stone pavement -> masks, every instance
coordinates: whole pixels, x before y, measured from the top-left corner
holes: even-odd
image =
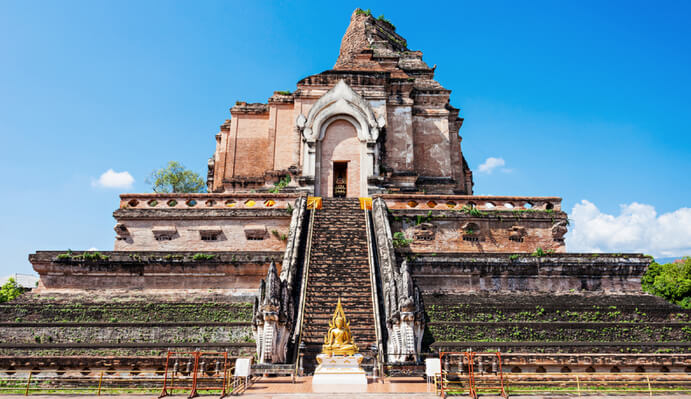
[[[253,383],[247,390],[244,395],[256,398],[293,397],[314,397],[345,398],[352,399],[353,395],[371,397],[395,397],[391,394],[408,398],[431,398],[435,397],[434,393],[427,392],[427,383],[421,378],[387,378],[386,383],[374,382],[371,381],[367,386],[367,393],[343,393],[343,391],[335,391],[332,393],[313,393],[311,381],[313,377],[298,377],[295,384],[290,384],[290,377],[279,377],[275,378],[260,378]]]
[[[344,393],[333,394],[311,393],[249,393],[242,395],[252,399],[278,399],[309,398],[350,399],[357,395],[358,399],[362,398],[371,399],[390,399],[394,398],[415,399],[429,399],[439,397],[431,393],[412,393],[390,392],[386,393],[382,392],[369,392],[367,393],[348,394]],[[126,394],[120,395],[101,395],[103,396],[89,395],[63,394],[61,395],[30,395],[31,398],[38,399],[97,399],[105,397],[117,397],[120,399],[156,399],[157,395]],[[649,397],[649,394],[633,395],[606,395],[598,394],[596,395],[582,395],[581,398],[594,399],[641,399]],[[577,397],[577,395],[512,395],[511,399],[562,399],[570,397]],[[691,395],[655,395],[654,399],[691,399]],[[0,395],[0,399],[18,399],[24,397],[24,395]],[[487,395],[480,395],[480,398],[487,399],[499,399],[502,397]],[[172,399],[186,399],[188,395],[177,395],[168,397]],[[198,398],[218,398],[218,395],[203,395]],[[466,396],[456,396],[461,398]]]
[[[298,377],[295,384],[290,382],[290,377],[273,377],[271,378],[259,378],[240,396],[255,399],[282,399],[305,398],[352,399],[390,399],[394,398],[415,399],[426,399],[439,398],[432,392],[428,392],[425,380],[421,378],[408,378],[404,377],[392,378],[387,378],[384,383],[370,381],[367,387],[367,392],[355,393],[334,392],[330,393],[312,393],[311,377]],[[29,396],[34,399],[46,399],[50,398],[69,399],[96,399],[104,397],[116,397],[126,399],[156,399],[157,395],[128,394],[116,395],[101,395],[103,396],[70,394],[50,395],[33,394]],[[581,396],[590,399],[606,398],[611,399],[640,399],[649,397],[649,394],[631,395],[612,395],[596,394],[588,395],[584,394]],[[577,395],[555,394],[551,395],[512,395],[511,398],[522,399],[563,399],[569,397],[576,397]],[[691,399],[691,395],[655,395],[655,399]],[[9,398],[18,399],[24,395],[0,395],[0,399]],[[182,399],[187,398],[187,394],[179,394],[173,395],[168,398]],[[208,395],[200,395],[200,398],[218,398],[218,394]],[[494,395],[480,395],[480,398],[502,398]],[[457,397],[468,397],[462,395]]]
[[[329,399],[353,399],[354,394],[283,393],[285,394],[276,393],[278,394],[245,394],[248,398],[255,399],[280,399],[303,398],[323,398],[327,395]],[[93,399],[113,397],[117,396],[120,399],[156,399],[158,395],[137,395],[133,394],[117,395],[104,395],[100,396],[92,395],[83,395],[66,394],[62,395],[29,395],[35,399]],[[368,399],[390,399],[394,398],[415,399],[428,399],[438,397],[431,393],[427,394],[423,393],[400,393],[392,392],[390,393],[362,393],[356,394],[358,398],[362,397]],[[629,395],[625,396],[619,395],[583,395],[579,398],[596,399],[642,399],[650,396],[646,394],[633,396]],[[562,399],[570,397],[578,397],[575,395],[512,395],[511,399]],[[684,399],[691,398],[691,395],[655,395],[654,399]],[[24,395],[0,395],[0,399],[18,399],[24,397]],[[500,399],[498,396],[481,395],[480,398],[485,399]],[[186,399],[187,395],[177,395],[168,397],[172,399]],[[198,398],[218,398],[218,395],[203,395]],[[468,396],[457,396],[460,398]]]

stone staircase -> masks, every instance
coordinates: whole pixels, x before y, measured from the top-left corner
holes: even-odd
[[[304,359],[305,372],[313,372],[315,356],[319,353],[329,327],[329,323],[340,297],[355,343],[360,349],[360,353],[366,353],[376,341],[367,241],[365,214],[360,208],[358,199],[346,198],[323,198],[322,209],[315,211],[309,267],[309,272],[303,326],[302,341],[306,347]]]

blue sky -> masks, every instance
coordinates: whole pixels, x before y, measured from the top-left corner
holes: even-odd
[[[0,1],[0,164],[5,182],[0,197],[1,274],[32,271],[25,257],[36,249],[112,249],[114,238],[112,214],[121,191],[149,192],[146,175],[174,159],[201,173],[214,149],[214,137],[236,100],[264,102],[276,90],[293,90],[298,79],[333,67],[341,39],[355,7],[369,8],[391,20],[412,49],[422,50],[429,65],[437,64],[437,79],[452,91],[452,104],[463,111],[463,152],[475,172],[476,194],[559,195],[574,220],[567,242],[570,250],[620,251],[637,250],[663,256],[687,255],[691,244],[691,185],[687,184],[691,165],[691,29],[691,2],[460,2],[392,2],[68,1]],[[109,169],[130,174],[136,179],[130,190],[100,188],[93,182]],[[490,157],[504,162],[502,167],[478,169]]]

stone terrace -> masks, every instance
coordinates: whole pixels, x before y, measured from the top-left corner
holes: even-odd
[[[69,290],[125,290],[151,292],[173,290],[182,295],[186,290],[219,291],[231,295],[248,297],[255,295],[259,282],[266,274],[271,260],[280,261],[283,256],[283,251],[263,252],[229,252],[141,251],[101,252],[97,255],[90,252],[81,252],[39,251],[29,257],[40,277],[38,292]]]

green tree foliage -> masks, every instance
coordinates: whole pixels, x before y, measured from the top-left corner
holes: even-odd
[[[663,298],[671,302],[679,305],[687,309],[691,309],[691,257],[684,257],[682,263],[677,263],[659,264],[653,261],[649,266],[641,281],[642,287],[645,291]]]
[[[7,282],[0,288],[0,303],[10,301],[21,295],[23,291],[22,291],[21,287],[17,284],[14,278],[9,278]]]
[[[156,193],[199,193],[206,192],[205,182],[199,174],[187,169],[181,164],[175,161],[169,161],[166,167],[152,172],[150,176],[147,180],[147,184],[152,184],[153,191]]]

